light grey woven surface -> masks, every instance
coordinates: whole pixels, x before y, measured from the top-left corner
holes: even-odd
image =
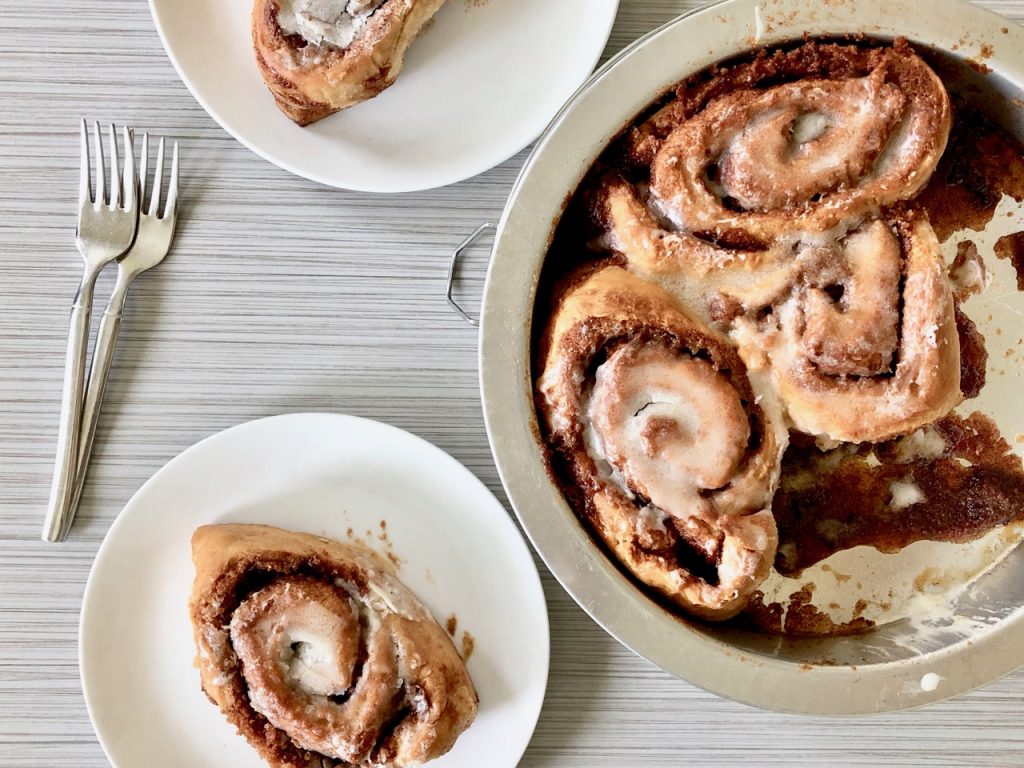
[[[524,154],[473,180],[433,192],[387,197],[338,192],[295,178],[258,158],[229,137],[195,103],[167,61],[143,0],[4,0],[0,12],[0,618],[0,766],[105,766],[90,725],[79,685],[76,640],[80,600],[94,553],[115,515],[141,483],[173,456],[203,437],[245,420],[293,411],[339,411],[384,420],[429,439],[469,466],[504,500],[486,442],[477,390],[475,332],[452,314],[442,299],[447,251],[480,221],[497,218]],[[981,691],[914,713],[849,720],[809,719],[763,713],[716,698],[669,676],[620,647],[577,608],[542,567],[553,633],[548,697],[524,766],[831,765],[1024,765],[1024,674],[1019,673]],[[56,547],[38,541],[51,475],[68,308],[80,271],[72,241],[78,156],[74,120],[81,115],[118,121],[182,140],[185,205],[173,257],[133,288],[82,507],[71,542]],[[608,53],[699,2],[680,0],[624,0]],[[480,295],[483,263],[471,257],[460,289],[468,298]],[[1017,20],[1024,19],[1024,0],[980,3]]]

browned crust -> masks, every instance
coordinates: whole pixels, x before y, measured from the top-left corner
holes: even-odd
[[[304,64],[298,60],[305,42],[299,37],[284,35],[277,22],[278,5],[276,0],[255,0],[251,20],[254,54],[265,83],[273,95],[281,111],[300,126],[306,126],[336,112],[372,98],[394,83],[402,68],[406,50],[425,25],[443,4],[445,0],[387,0],[371,18],[365,30],[346,50],[327,50],[317,61]]]

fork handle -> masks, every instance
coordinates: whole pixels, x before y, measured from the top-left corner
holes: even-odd
[[[66,353],[60,417],[54,473],[42,539],[49,542],[62,542],[68,533],[64,521],[72,499],[77,468],[78,447],[90,316],[96,275],[87,273],[84,277],[71,312],[69,333]]]
[[[117,289],[102,318],[93,352],[82,410],[75,480],[70,505],[64,520],[64,536],[69,531],[78,507],[85,482],[96,430],[115,349],[122,323],[123,295],[119,300]]]

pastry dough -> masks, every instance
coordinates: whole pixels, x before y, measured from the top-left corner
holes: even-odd
[[[189,606],[203,691],[274,768],[331,768],[345,766],[417,766],[447,752],[476,716],[478,697],[465,666],[445,632],[386,564],[368,551],[323,538],[261,525],[211,525],[197,529],[192,542],[196,575]]]
[[[746,318],[738,320],[734,336],[745,362],[755,369],[767,366],[793,426],[804,433],[844,442],[879,442],[909,433],[948,414],[960,401],[960,347],[951,289],[934,230],[922,216],[884,222],[874,221],[847,237],[838,265],[846,273],[800,285],[777,307],[770,321],[759,323]],[[843,288],[842,300],[835,300],[823,289],[822,282]]]
[[[693,321],[668,293],[616,266],[606,266],[575,278],[576,285],[562,297],[548,327],[538,387],[538,405],[574,497],[585,506],[588,522],[618,559],[640,581],[688,611],[708,619],[724,620],[739,612],[771,568],[778,538],[769,506],[777,481],[786,434],[774,397],[746,376],[743,364],[729,343]]]
[[[945,148],[952,123],[949,98],[939,77],[913,52],[899,47],[886,50],[868,74],[858,78],[804,79],[760,90],[745,89],[719,97],[671,133],[659,149],[652,167],[653,204],[680,229],[723,237],[736,230],[761,244],[798,232],[824,232],[845,221],[862,219],[883,207],[914,196],[930,178]]]
[[[257,62],[266,84],[273,94],[280,109],[297,124],[305,126],[338,111],[370,99],[394,83],[401,70],[407,49],[424,26],[443,4],[443,0],[255,0],[252,17],[252,39]],[[288,14],[286,23],[282,26],[282,14]]]

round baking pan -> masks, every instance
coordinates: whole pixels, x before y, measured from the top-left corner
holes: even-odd
[[[539,276],[552,233],[566,201],[607,142],[654,100],[686,76],[754,48],[812,36],[866,35],[887,39],[903,36],[928,49],[929,61],[940,63],[944,78],[961,77],[971,82],[964,90],[985,102],[986,110],[1020,139],[1024,132],[1024,29],[962,0],[868,0],[813,4],[798,0],[725,0],[680,18],[638,40],[599,70],[561,110],[533,150],[512,192],[497,231],[482,307],[480,347],[481,388],[488,434],[499,473],[520,522],[548,567],[585,611],[623,644],[671,673],[718,694],[771,710],[815,714],[869,713],[915,707],[984,685],[1024,664],[1024,558],[1013,552],[971,586],[939,621],[897,621],[856,636],[796,640],[695,622],[668,612],[639,589],[594,542],[547,473],[533,401],[530,362],[531,317]],[[1004,386],[993,390],[1001,426],[1010,418],[1017,432],[1024,432],[1024,417]]]

